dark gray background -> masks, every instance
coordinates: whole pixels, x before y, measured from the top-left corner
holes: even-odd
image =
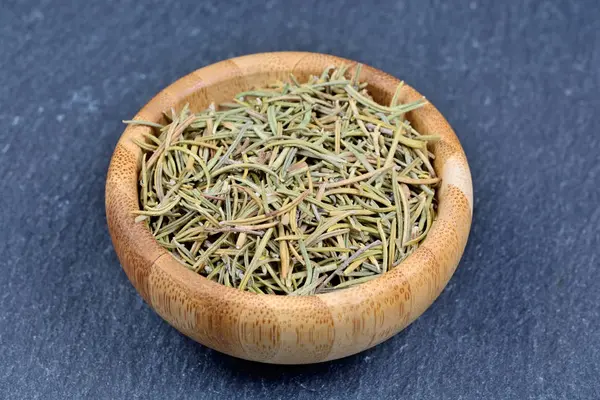
[[[600,5],[595,1],[432,1],[338,2],[332,1],[270,2],[128,1],[112,2],[3,0],[0,11],[0,399],[123,398],[179,398],[372,399],[416,398],[591,399],[600,391],[600,280],[598,276],[600,236],[600,139],[598,115],[600,111]],[[470,161],[475,189],[475,213],[471,237],[459,269],[442,295],[422,317],[393,339],[359,355],[321,365],[289,367],[262,365],[221,355],[189,340],[165,323],[140,299],[119,266],[107,232],[104,211],[104,181],[111,153],[122,131],[121,120],[129,118],[160,89],[190,71],[232,56],[273,50],[299,50],[330,53],[367,63],[405,80],[426,95],[454,126]]]

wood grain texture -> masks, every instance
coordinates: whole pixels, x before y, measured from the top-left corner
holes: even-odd
[[[132,141],[150,128],[139,126],[127,126],[117,145],[109,168],[106,185],[106,210],[109,229],[116,252],[127,275],[144,300],[163,318],[184,334],[211,348],[236,357],[270,363],[291,364],[320,362],[339,358],[359,352],[386,340],[407,326],[426,310],[444,288],[457,266],[467,241],[472,218],[473,196],[471,177],[467,160],[457,137],[445,119],[432,104],[407,114],[414,126],[424,134],[439,134],[442,139],[431,147],[436,157],[434,167],[443,180],[437,194],[439,206],[438,216],[428,236],[418,249],[397,267],[376,279],[348,289],[319,295],[294,297],[252,294],[223,286],[186,269],[155,241],[149,231],[141,224],[136,224],[131,211],[139,209],[137,177],[141,160],[141,151]],[[237,93],[295,74],[301,82],[311,74],[320,74],[325,67],[351,61],[329,55],[294,52],[249,55],[220,62],[198,70],[180,79],[158,94],[137,114],[135,118],[160,122],[163,111],[189,103],[192,110],[202,110],[212,102],[218,103],[229,100]],[[365,65],[359,78],[369,83],[369,90],[377,102],[389,103],[399,82],[396,78]],[[404,101],[413,101],[422,96],[406,84],[400,97]]]

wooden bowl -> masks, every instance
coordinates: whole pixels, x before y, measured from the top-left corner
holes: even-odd
[[[438,217],[428,235],[415,252],[395,268],[376,279],[347,289],[318,295],[291,297],[272,295],[258,295],[223,286],[185,268],[160,246],[143,224],[134,222],[133,210],[138,210],[138,174],[141,167],[141,150],[132,142],[151,128],[130,125],[126,128],[115,149],[108,172],[106,187],[106,210],[109,229],[116,252],[127,275],[144,300],[163,318],[185,335],[213,349],[236,357],[263,362],[281,364],[315,363],[340,358],[362,351],[386,340],[407,326],[426,310],[442,291],[455,270],[466,245],[472,219],[473,197],[471,177],[466,157],[453,130],[433,105],[427,105],[408,114],[409,121],[423,134],[439,134],[442,138],[430,148],[435,155],[434,167],[443,181],[438,191]],[[195,112],[205,108],[212,102],[218,103],[231,100],[236,93],[265,85],[276,80],[286,80],[292,72],[300,81],[307,80],[310,74],[319,75],[326,66],[351,62],[345,59],[323,54],[291,52],[257,54],[230,59],[200,69],[180,79],[159,93],[139,111],[135,119],[163,122],[162,112],[174,107],[178,109],[188,102]],[[371,67],[363,66],[360,79],[369,83],[368,89],[376,101],[388,105],[400,80]],[[401,100],[410,102],[422,96],[409,86],[404,86]]]

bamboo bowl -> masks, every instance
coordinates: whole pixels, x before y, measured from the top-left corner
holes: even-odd
[[[471,178],[467,160],[455,133],[435,107],[429,104],[408,114],[408,118],[422,134],[440,134],[442,139],[430,147],[435,156],[434,168],[443,181],[438,189],[438,217],[428,235],[415,252],[395,268],[376,279],[347,289],[319,295],[292,297],[272,295],[258,295],[233,289],[208,280],[184,267],[162,248],[143,224],[135,222],[131,211],[139,209],[137,176],[141,167],[141,151],[132,140],[151,128],[130,125],[125,130],[116,146],[109,168],[106,185],[106,210],[109,229],[115,250],[129,279],[147,303],[163,318],[185,335],[213,349],[239,358],[277,364],[299,364],[320,362],[340,358],[362,351],[386,340],[407,326],[425,311],[442,291],[458,265],[466,244],[472,219],[473,197]],[[351,62],[334,56],[312,53],[284,52],[256,54],[223,61],[200,69],[180,79],[159,93],[139,111],[135,118],[163,123],[162,112],[174,107],[178,109],[188,102],[194,112],[206,108],[210,102],[218,103],[231,100],[236,93],[265,85],[275,80],[286,80],[292,72],[303,82],[310,74],[319,75],[326,66]],[[385,104],[389,103],[399,82],[396,78],[371,67],[363,66],[360,79],[369,83],[368,89],[376,101]],[[402,101],[413,101],[422,96],[409,86],[405,86],[401,97]]]

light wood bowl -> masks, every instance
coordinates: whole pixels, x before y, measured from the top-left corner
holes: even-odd
[[[141,165],[141,150],[132,142],[151,128],[130,125],[125,130],[116,146],[109,168],[106,186],[106,210],[109,229],[115,249],[127,276],[144,299],[159,315],[184,334],[213,349],[239,358],[277,364],[296,364],[320,362],[340,358],[365,350],[390,338],[411,323],[427,309],[441,292],[456,269],[466,244],[472,219],[473,197],[471,177],[467,160],[455,133],[437,109],[431,104],[409,113],[408,118],[422,134],[440,134],[442,139],[430,147],[435,156],[434,167],[442,180],[438,193],[438,217],[428,235],[417,250],[397,267],[374,280],[347,289],[319,295],[292,297],[272,295],[257,295],[223,286],[185,268],[160,246],[143,224],[134,222],[133,210],[138,210],[138,175]],[[345,59],[316,53],[283,52],[258,54],[230,59],[200,69],[180,79],[159,93],[139,111],[135,118],[164,123],[162,112],[174,107],[178,109],[188,102],[195,112],[205,108],[212,102],[218,103],[231,100],[235,94],[279,80],[286,80],[291,72],[302,82],[311,74],[318,75],[327,66],[351,62]],[[388,105],[400,80],[371,67],[363,66],[360,79],[369,83],[368,89],[376,101]],[[410,102],[422,96],[409,86],[404,86],[401,100]]]

